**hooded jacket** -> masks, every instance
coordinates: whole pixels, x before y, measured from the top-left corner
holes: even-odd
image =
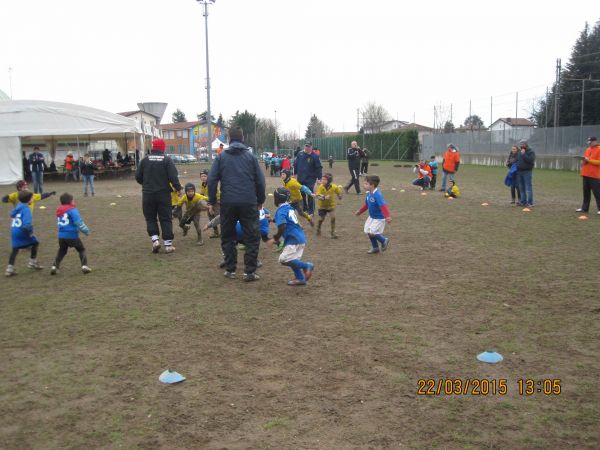
[[[38,243],[37,239],[33,234],[32,213],[28,205],[24,203],[19,203],[11,212],[10,216],[12,219],[11,229],[12,247],[15,248],[20,248],[29,246]]]
[[[220,205],[257,205],[265,202],[265,178],[258,161],[243,143],[238,141],[232,141],[229,146],[215,158],[208,176],[208,185],[209,203],[213,205],[217,204],[217,189],[220,182]]]

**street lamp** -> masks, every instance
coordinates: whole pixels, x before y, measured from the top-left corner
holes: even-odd
[[[275,128],[274,147],[274,151],[277,155],[278,151],[277,138],[277,112],[276,110],[274,111],[275,115],[275,120],[274,124]]]
[[[214,4],[216,0],[197,0],[198,3],[204,5],[204,11],[203,15],[205,19],[205,32],[206,54],[206,79],[207,101],[207,112],[206,116],[207,124],[207,146],[209,161],[212,161],[212,119],[210,103],[210,87],[209,64],[208,30],[208,4]]]

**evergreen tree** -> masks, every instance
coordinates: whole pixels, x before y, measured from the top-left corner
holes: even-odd
[[[310,139],[322,137],[329,133],[329,129],[326,124],[317,117],[316,114],[313,114],[310,119],[305,134],[305,139]]]
[[[220,113],[217,120],[217,126],[219,126],[221,128],[225,127],[226,125],[223,118],[222,114]]]
[[[173,111],[172,118],[172,122],[175,123],[186,122],[187,120],[185,115],[178,107],[174,113]]]
[[[453,123],[449,120],[445,122],[444,127],[444,133],[452,133],[455,131],[455,127]]]
[[[484,127],[484,123],[480,116],[476,115],[471,115],[466,118],[464,122],[464,126],[472,130],[476,129],[479,130]]]
[[[230,126],[237,126],[241,127],[244,133],[246,143],[253,146],[255,139],[255,131],[258,125],[256,114],[253,114],[244,109],[244,112],[236,111],[235,115],[229,120]]]

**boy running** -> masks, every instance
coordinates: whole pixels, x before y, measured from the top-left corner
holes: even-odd
[[[59,249],[54,263],[51,268],[50,275],[56,275],[59,269],[61,261],[67,254],[69,247],[75,248],[78,252],[81,264],[81,269],[84,274],[89,274],[92,270],[87,265],[87,258],[85,248],[79,236],[80,231],[89,236],[90,231],[82,219],[80,213],[73,202],[73,196],[68,193],[63,193],[60,197],[61,206],[56,211],[58,231]]]
[[[290,170],[282,170],[281,173],[282,184],[290,193],[290,197],[289,202],[292,208],[293,208],[308,221],[312,228],[314,224],[312,217],[307,212],[303,211],[302,200],[302,193],[313,196],[311,189],[299,183],[296,178],[292,178]]]
[[[28,190],[28,184],[25,180],[21,180],[16,183],[16,189],[18,190],[2,197],[2,203],[11,203],[15,208],[19,203],[19,192]],[[29,207],[33,213],[35,203],[56,194],[57,192],[53,191],[49,193],[34,193],[29,204]]]
[[[323,176],[314,196],[317,198],[317,207],[319,219],[317,225],[317,236],[321,236],[321,227],[328,213],[330,217],[331,233],[331,239],[338,239],[335,230],[336,218],[335,214],[336,202],[336,196],[340,201],[342,198],[342,187],[332,183],[333,177],[331,173],[325,173]]]
[[[390,239],[386,237],[382,234],[384,230],[386,222],[389,223],[392,219],[387,205],[381,193],[378,189],[380,179],[377,175],[366,176],[363,186],[367,192],[365,204],[358,210],[354,213],[357,217],[368,210],[369,215],[364,226],[364,231],[369,237],[372,247],[367,253],[371,254],[380,253],[379,244],[381,244],[381,251],[385,251],[388,248]]]
[[[30,259],[27,266],[32,269],[39,270],[43,269],[37,260],[37,252],[39,244],[38,240],[33,234],[32,213],[29,205],[34,194],[29,191],[23,190],[18,193],[19,204],[11,211],[10,216],[12,220],[11,225],[11,239],[12,249],[5,275],[9,277],[17,274],[15,267],[16,256],[21,249],[31,248]]]
[[[275,190],[274,195],[274,201],[277,208],[274,221],[278,229],[276,235],[272,238],[277,245],[283,236],[284,244],[283,250],[279,257],[279,262],[283,265],[289,266],[293,270],[295,278],[286,283],[290,286],[300,286],[305,285],[312,275],[314,268],[314,264],[301,261],[306,242],[302,227],[299,225],[295,210],[289,202],[290,198],[290,191],[281,187]]]

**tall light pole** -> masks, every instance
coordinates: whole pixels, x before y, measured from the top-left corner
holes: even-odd
[[[275,124],[274,122],[275,128],[274,147],[274,151],[277,155],[278,151],[277,136],[277,112],[276,110],[274,111],[275,115]]]
[[[206,80],[207,102],[207,112],[206,116],[207,128],[207,146],[209,161],[212,161],[212,119],[210,101],[210,87],[209,64],[209,55],[208,32],[208,5],[215,3],[215,0],[198,0],[196,1],[204,6],[204,10],[203,15],[205,19],[205,33],[206,55]]]

